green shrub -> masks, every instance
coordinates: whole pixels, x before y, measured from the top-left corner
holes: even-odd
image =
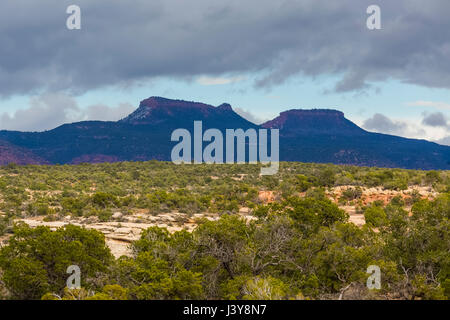
[[[386,213],[382,207],[376,206],[371,206],[367,208],[366,208],[364,212],[365,222],[370,225],[374,227],[380,227],[386,224],[387,222],[387,217]]]

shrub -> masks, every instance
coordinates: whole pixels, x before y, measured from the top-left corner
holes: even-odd
[[[9,245],[4,247],[0,251],[0,267],[3,272],[2,279],[13,298],[22,299],[39,299],[47,292],[62,294],[68,277],[66,270],[71,265],[78,265],[82,271],[82,284],[89,287],[88,279],[97,276],[97,272],[106,272],[108,266],[112,261],[111,253],[106,246],[103,234],[94,230],[87,230],[77,226],[69,225],[53,232],[47,227],[39,227],[32,229],[25,225],[19,225],[14,228],[14,234],[9,241]]]
[[[374,227],[379,227],[385,225],[387,221],[387,216],[383,208],[378,206],[369,206],[364,212],[365,222],[370,225]]]

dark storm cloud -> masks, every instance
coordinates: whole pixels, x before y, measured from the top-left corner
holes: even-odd
[[[433,127],[442,127],[446,128],[448,125],[450,128],[450,124],[448,124],[446,116],[441,112],[435,112],[437,113],[425,114],[423,119],[422,122],[425,126],[426,125]]]
[[[111,84],[129,85],[139,81],[158,76],[189,77],[197,75],[217,75],[228,72],[241,72],[264,71],[265,76],[259,79],[255,85],[265,87],[280,83],[291,76],[299,74],[313,77],[325,74],[337,75],[341,79],[334,89],[338,91],[351,91],[369,87],[371,81],[394,79],[425,86],[450,88],[450,18],[450,2],[446,0],[430,0],[425,3],[421,0],[375,1],[381,7],[382,30],[369,31],[366,27],[366,9],[374,1],[360,0],[325,1],[321,0],[285,1],[261,0],[244,1],[178,0],[130,0],[126,1],[86,0],[69,1],[65,0],[1,0],[0,8],[0,95],[29,94],[43,90],[55,91],[69,89],[75,93]],[[68,31],[65,26],[67,6],[75,3],[82,8],[82,30]]]

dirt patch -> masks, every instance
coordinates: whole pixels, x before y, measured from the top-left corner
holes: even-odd
[[[259,191],[258,198],[261,202],[266,203],[273,203],[275,200],[275,192],[273,191]]]

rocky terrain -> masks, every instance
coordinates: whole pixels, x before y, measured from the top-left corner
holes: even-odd
[[[124,214],[121,212],[115,212],[110,221],[104,222],[100,222],[97,217],[83,218],[73,218],[67,215],[62,221],[45,221],[45,217],[41,216],[31,217],[15,220],[21,221],[32,227],[45,226],[55,229],[68,224],[72,224],[85,227],[89,229],[95,229],[105,234],[106,242],[115,257],[132,254],[128,244],[140,238],[142,231],[152,226],[156,226],[166,228],[170,232],[182,230],[193,231],[200,219],[218,220],[219,214],[205,213],[189,215],[178,212],[163,213],[156,215],[150,215],[146,209],[137,209],[131,214]],[[327,194],[328,198],[337,204],[342,209],[348,213],[350,222],[360,226],[364,225],[365,221],[361,208],[375,201],[381,201],[385,204],[389,203],[394,197],[399,196],[407,203],[414,192],[422,198],[433,199],[438,195],[431,187],[414,186],[402,191],[387,190],[380,187],[368,188],[362,188],[362,195],[356,200],[343,203],[340,200],[344,191],[354,187],[348,186],[339,186],[327,189]],[[277,194],[273,191],[259,191],[259,198],[262,203],[270,203],[276,200]],[[250,209],[244,207],[239,209],[239,215],[248,220],[255,219]],[[0,241],[6,241],[8,236],[3,236]],[[404,209],[410,210],[408,203]],[[306,195],[299,193],[300,198]]]

